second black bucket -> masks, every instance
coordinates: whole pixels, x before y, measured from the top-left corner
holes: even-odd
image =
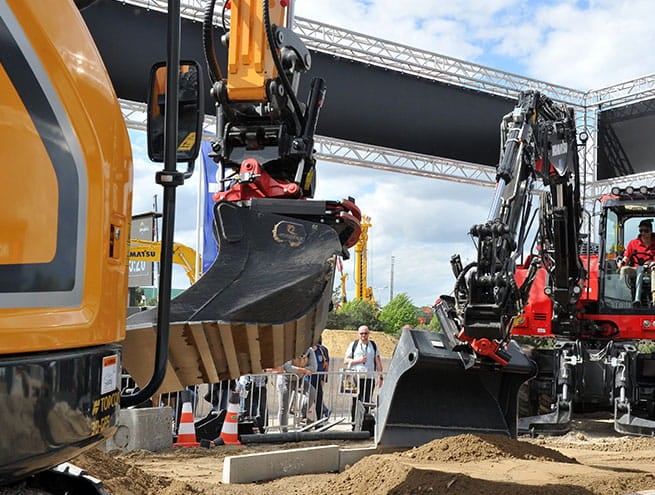
[[[522,383],[535,375],[535,365],[521,351],[517,344],[512,341],[507,349],[512,358],[506,366],[474,362],[470,354],[452,350],[451,345],[445,334],[411,329],[405,329],[401,335],[378,398],[376,429],[376,442],[380,445],[403,447],[422,445],[434,439],[466,433],[481,434],[498,434],[515,438],[517,433],[517,406],[518,390]]]

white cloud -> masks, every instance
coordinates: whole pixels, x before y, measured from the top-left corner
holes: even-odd
[[[431,305],[438,296],[451,291],[454,282],[449,263],[451,255],[458,253],[469,260],[474,253],[467,234],[472,224],[482,222],[486,217],[493,192],[491,188],[476,187],[396,173],[324,163],[319,163],[316,199],[337,199],[351,194],[364,215],[370,216],[372,225],[368,232],[368,285],[373,288],[377,301],[385,303],[389,301],[391,256],[395,259],[394,276],[394,294],[405,292],[418,305]],[[344,271],[349,273],[347,288],[349,298],[354,296],[354,251],[351,259],[344,264]]]
[[[583,90],[599,88],[652,73],[655,68],[655,53],[650,49],[655,41],[655,10],[649,0],[635,0],[620,2],[602,0],[581,2],[536,0],[529,2],[506,0],[443,2],[419,0],[401,8],[394,0],[374,0],[350,3],[347,8],[340,2],[317,2],[305,0],[296,4],[297,15],[368,35],[534,78]]]

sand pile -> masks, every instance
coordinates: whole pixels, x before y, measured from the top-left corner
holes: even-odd
[[[474,494],[495,495],[588,495],[594,493],[587,489],[571,484],[550,484],[542,486],[526,485],[477,479],[460,473],[447,472],[432,468],[417,468],[403,462],[401,456],[375,456],[363,459],[324,486],[325,492],[334,495],[349,495],[359,493],[370,495],[440,494],[457,495],[470,495]]]
[[[531,443],[511,439],[506,437],[494,435],[476,435],[466,434],[436,440],[403,453],[402,456],[408,457],[415,461],[448,462],[456,462],[460,463],[487,460],[514,459],[550,461],[554,462],[575,463],[576,461],[554,450]]]

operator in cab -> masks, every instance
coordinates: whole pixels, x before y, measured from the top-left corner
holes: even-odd
[[[633,299],[633,303],[637,305],[641,303],[642,289],[644,280],[644,276],[647,272],[653,281],[653,272],[655,272],[655,239],[652,234],[652,219],[644,219],[639,224],[639,233],[637,238],[630,240],[625,250],[623,258],[618,261],[621,268],[620,274],[630,288],[634,290]],[[651,303],[655,305],[655,289],[654,285],[651,281]]]

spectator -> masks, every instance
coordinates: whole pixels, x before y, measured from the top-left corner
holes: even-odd
[[[268,368],[264,371],[274,373],[281,373],[277,378],[277,389],[279,402],[278,421],[281,432],[288,432],[288,419],[290,400],[292,392],[298,388],[299,382],[299,375],[311,375],[316,369],[316,363],[313,351],[309,348],[304,354],[286,362],[282,366],[275,368]]]
[[[256,427],[263,433],[267,424],[267,385],[268,379],[266,375],[244,375],[239,378],[238,385],[238,389],[240,393],[240,409],[246,416],[252,419]]]
[[[320,337],[317,344],[312,347],[317,363],[317,370],[318,374],[313,374],[304,378],[311,383],[314,393],[314,397],[310,399],[310,403],[314,402],[316,406],[315,408],[316,414],[316,420],[329,416],[330,412],[324,403],[323,388],[323,384],[327,382],[327,373],[329,370],[329,350],[322,344],[322,340]]]
[[[346,351],[344,362],[344,366],[359,373],[358,397],[353,397],[351,411],[351,420],[355,423],[355,413],[358,400],[367,408],[367,404],[370,404],[375,384],[375,372],[379,373],[383,371],[381,359],[379,351],[375,342],[369,338],[370,329],[365,325],[358,327],[358,339],[351,343]],[[381,374],[379,374],[380,386],[383,379]]]
[[[620,272],[621,276],[633,292],[633,302],[636,304],[640,303],[644,274],[645,269],[651,274],[655,266],[655,239],[652,235],[652,219],[644,219],[639,224],[639,235],[628,243],[623,258],[619,260]],[[651,294],[652,302],[655,303],[655,292]],[[650,287],[652,292],[654,287]]]
[[[212,384],[204,397],[206,400],[212,404],[212,409],[218,411],[223,410],[227,410],[230,391],[236,390],[236,380],[225,380],[220,382]]]

